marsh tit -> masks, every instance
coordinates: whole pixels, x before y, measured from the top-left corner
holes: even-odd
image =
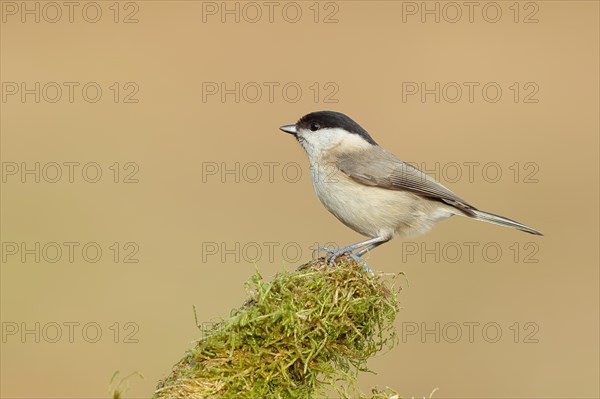
[[[542,235],[539,231],[508,218],[479,210],[452,192],[427,174],[397,158],[376,143],[367,131],[346,115],[331,111],[320,111],[305,115],[297,123],[279,127],[282,131],[293,135],[304,149],[309,159],[314,190],[325,208],[347,226],[370,239],[335,250],[324,248],[330,255],[330,264],[342,253],[362,262],[360,256],[397,236],[409,237],[425,233],[437,222],[454,215],[466,216],[478,220],[518,229],[531,234]]]

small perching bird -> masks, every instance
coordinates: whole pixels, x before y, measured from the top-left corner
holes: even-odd
[[[305,115],[296,124],[281,126],[282,131],[294,135],[308,155],[314,189],[319,199],[327,209],[343,223],[357,232],[370,238],[364,241],[337,249],[322,248],[330,253],[330,263],[344,253],[361,262],[360,256],[397,236],[408,237],[425,233],[437,222],[454,215],[466,216],[474,219],[514,228],[536,235],[542,235],[539,231],[508,218],[479,210],[462,199],[431,177],[409,164],[402,161],[378,145],[364,128],[342,113],[330,111],[320,111]]]

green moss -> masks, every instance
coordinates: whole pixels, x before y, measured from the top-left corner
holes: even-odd
[[[355,262],[346,258],[331,267],[324,266],[322,259],[304,265],[296,271],[279,273],[270,281],[265,281],[258,272],[246,284],[251,297],[244,306],[231,312],[231,316],[214,327],[207,336],[199,341],[173,369],[171,375],[159,383],[153,398],[304,398],[325,397],[334,390],[342,397],[391,398],[394,391],[375,391],[369,396],[359,395],[356,384],[359,371],[367,371],[367,360],[381,349],[393,347],[397,340],[393,322],[398,311],[397,292],[392,280],[382,275],[370,276]]]

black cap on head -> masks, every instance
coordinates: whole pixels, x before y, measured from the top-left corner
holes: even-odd
[[[349,117],[342,113],[333,111],[316,111],[308,114],[302,117],[296,124],[298,128],[316,131],[322,128],[341,128],[351,133],[356,134],[372,145],[378,145],[364,128],[363,128]]]

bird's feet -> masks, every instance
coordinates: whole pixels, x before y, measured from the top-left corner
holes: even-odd
[[[359,256],[353,253],[352,250],[346,247],[337,249],[339,248],[317,247],[313,252],[313,258],[317,257],[318,253],[322,252],[326,252],[325,259],[328,265],[328,266],[332,266],[337,258],[341,256],[345,256],[353,260],[362,265],[362,267],[365,271],[371,275],[373,275],[373,272],[364,260]]]
[[[318,247],[312,251],[312,258],[316,260],[317,258],[318,260],[320,252],[324,252],[326,253],[325,258],[326,259],[331,256],[337,252],[337,248],[322,247]]]
[[[323,252],[327,253],[324,258],[329,266],[332,266],[337,258],[343,255],[350,257],[352,254],[350,250],[345,247],[341,248],[317,247],[313,252],[313,257],[314,259],[318,258],[319,253]]]

